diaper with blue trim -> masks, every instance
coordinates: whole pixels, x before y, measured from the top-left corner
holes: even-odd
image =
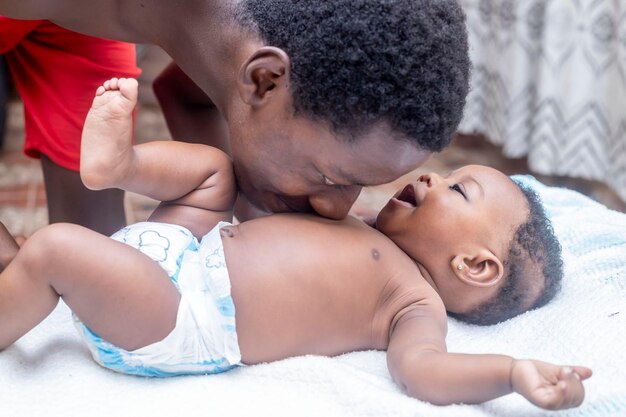
[[[198,242],[189,230],[181,226],[152,222],[142,222],[124,228],[114,234],[112,238],[134,247],[154,260],[165,270],[181,295],[175,328],[163,340],[133,351],[127,351],[111,344],[97,335],[74,316],[74,320],[79,333],[88,346],[95,360],[104,367],[120,372],[134,375],[163,377],[176,375],[217,373],[242,365],[235,324],[235,310],[230,291],[230,281],[225,261],[222,242],[219,230],[231,223],[221,222]]]

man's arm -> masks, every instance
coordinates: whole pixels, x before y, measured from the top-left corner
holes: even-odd
[[[229,146],[227,128],[221,115],[211,100],[173,61],[154,81],[153,90],[158,100],[170,132],[176,140],[192,143],[204,143],[229,153]]]
[[[66,0],[55,1],[53,2],[45,0],[23,0],[19,1],[11,0],[0,0],[0,14],[7,17],[17,19],[35,20],[40,19],[53,19],[62,13],[67,9],[68,5]]]
[[[412,307],[398,319],[392,331],[387,358],[389,369],[395,381],[410,395],[433,404],[444,405],[456,403],[481,403],[516,391],[538,407],[549,409],[562,409],[580,405],[584,398],[584,390],[581,380],[591,377],[591,370],[583,367],[562,367],[532,360],[517,360],[508,356],[487,354],[481,355],[447,353],[445,344],[446,324],[445,311],[428,305]]]

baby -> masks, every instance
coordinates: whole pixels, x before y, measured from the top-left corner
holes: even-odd
[[[208,373],[305,354],[334,355],[365,349],[387,350],[388,367],[394,380],[410,395],[435,404],[479,403],[516,391],[541,408],[556,409],[578,406],[584,399],[583,380],[592,375],[586,367],[563,367],[533,360],[521,360],[501,355],[470,355],[447,352],[445,342],[447,327],[446,312],[471,323],[492,324],[545,304],[556,293],[562,273],[560,248],[535,196],[494,169],[467,165],[445,177],[427,174],[402,189],[379,213],[375,229],[354,218],[337,221],[301,214],[278,214],[235,225],[230,224],[236,193],[235,178],[229,158],[223,152],[205,145],[163,141],[131,146],[132,114],[137,98],[137,82],[132,79],[111,79],[99,88],[84,126],[80,173],[85,184],[92,189],[118,187],[163,201],[146,222],[128,226],[110,238],[73,224],[53,224],[40,230],[27,240],[0,276],[0,348],[6,348],[45,318],[62,298],[73,311],[79,332],[99,364],[119,372],[150,376]],[[311,175],[320,175],[340,188],[349,174],[339,168],[319,173],[319,167],[310,167]]]

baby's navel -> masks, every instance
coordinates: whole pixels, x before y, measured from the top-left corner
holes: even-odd
[[[378,261],[380,259],[380,255],[379,251],[375,248],[373,248],[371,252],[372,258],[376,261]]]

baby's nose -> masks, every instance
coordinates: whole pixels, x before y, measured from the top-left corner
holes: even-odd
[[[427,173],[429,174],[424,174],[419,177],[418,181],[426,184],[428,188],[434,187],[435,186],[440,182],[441,178],[438,174],[434,173]]]

